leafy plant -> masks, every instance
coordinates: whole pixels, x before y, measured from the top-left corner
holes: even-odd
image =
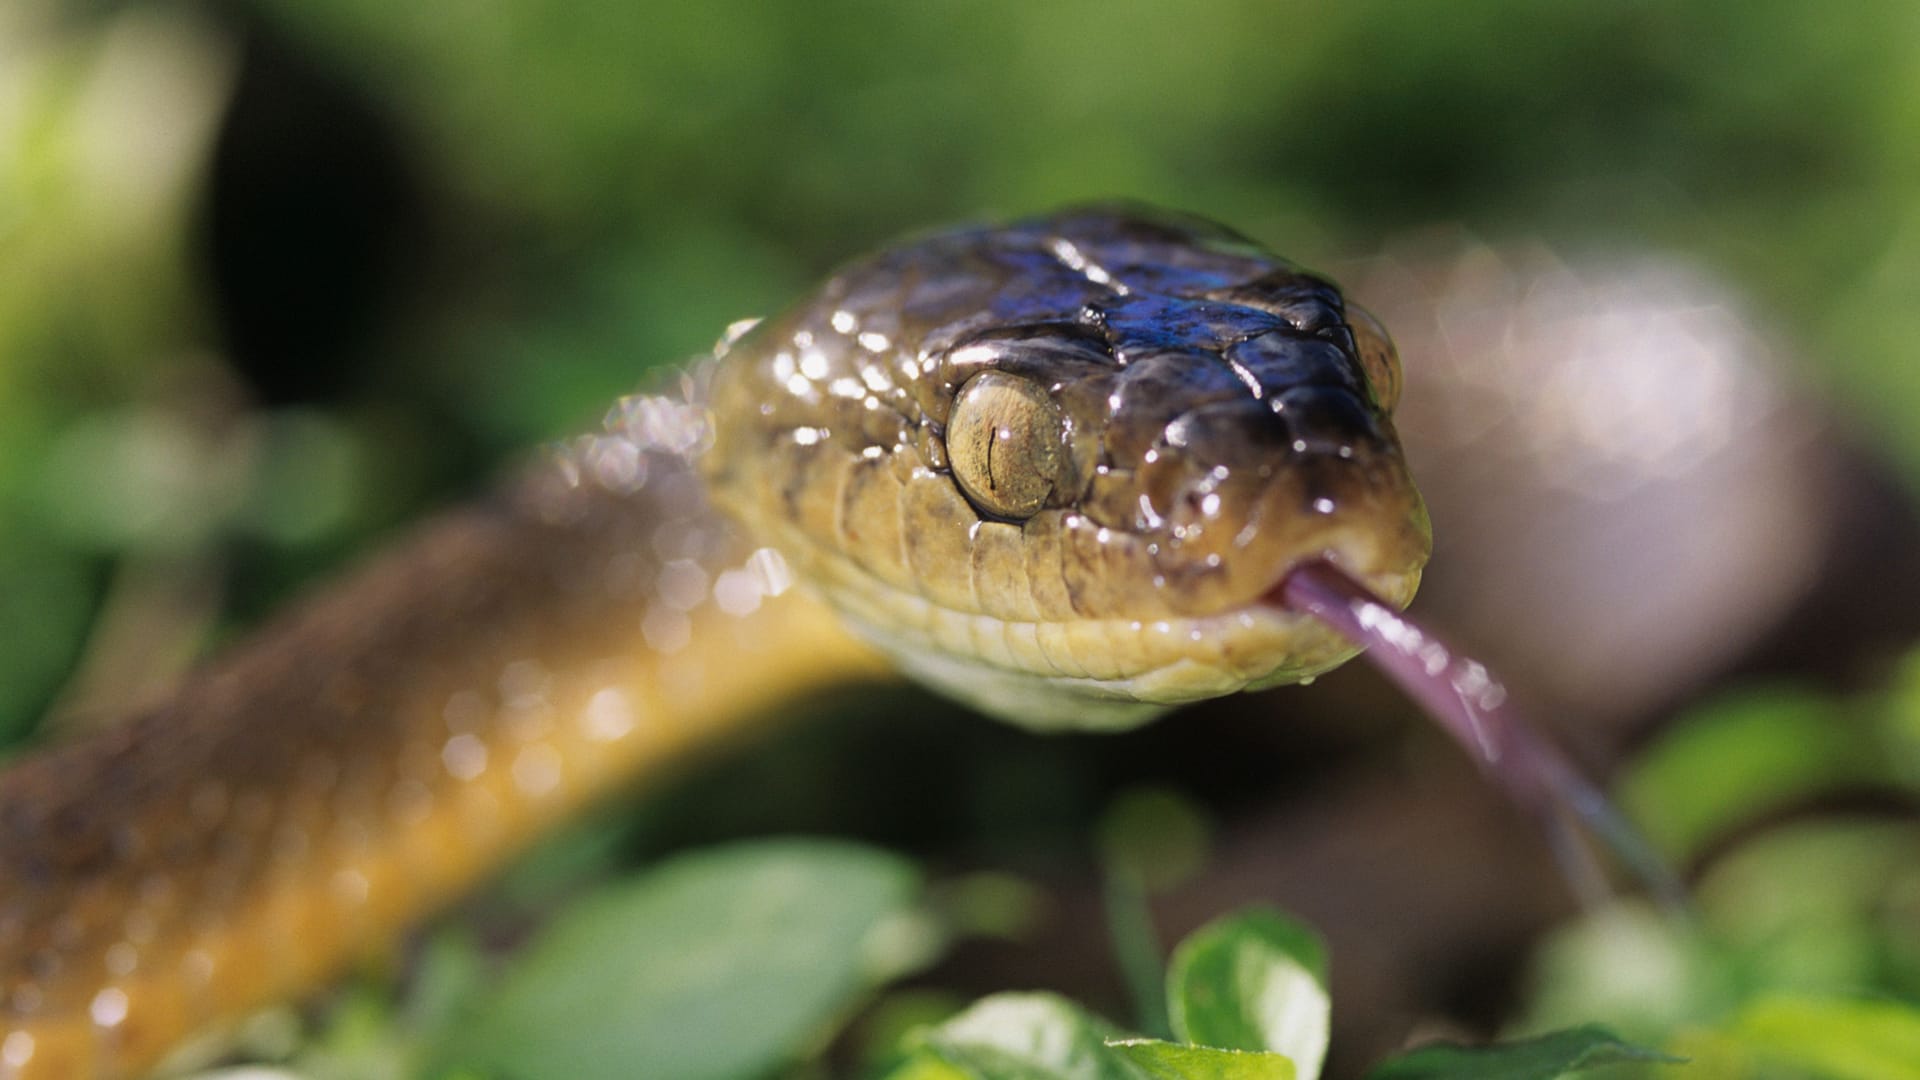
[[[443,1039],[442,1060],[492,1075],[583,1080],[599,1077],[722,1078],[755,1075],[788,1059],[823,1032],[866,992],[918,965],[929,953],[911,927],[918,875],[907,862],[883,852],[838,842],[789,840],[742,844],[680,857],[625,885],[611,888],[568,910],[541,934]]]
[[[1319,1076],[1327,1044],[1330,1011],[1324,945],[1310,929],[1276,911],[1256,908],[1217,920],[1189,936],[1175,952],[1167,980],[1167,998],[1177,1041],[1132,1038],[1065,999],[1045,994],[1002,994],[988,997],[952,1019],[916,1034],[910,1056],[887,1076],[890,1080],[1314,1080]],[[1370,1080],[1552,1080],[1597,1066],[1625,1062],[1673,1062],[1677,1059],[1626,1043],[1602,1027],[1589,1026],[1513,1043],[1480,1048],[1441,1046],[1422,1049],[1377,1067]]]

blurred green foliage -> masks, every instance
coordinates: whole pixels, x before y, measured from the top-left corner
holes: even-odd
[[[1920,712],[1920,684],[1908,677],[1883,691],[1843,698],[1775,687],[1730,694],[1681,719],[1638,765],[1625,786],[1630,803],[1673,856],[1696,865],[1697,923],[1679,923],[1631,905],[1608,909],[1560,930],[1540,949],[1526,1027],[1547,1028],[1602,1016],[1633,1038],[1698,1059],[1700,1074],[1713,1077],[1814,1077],[1823,1080],[1887,1080],[1911,1074],[1920,1056],[1920,831],[1911,809],[1920,802],[1912,724]]]
[[[0,739],[17,739],[52,708],[126,700],[422,507],[471,487],[506,451],[578,427],[652,368],[703,350],[731,320],[778,306],[825,267],[902,230],[1118,193],[1228,220],[1310,265],[1364,252],[1393,231],[1442,221],[1573,251],[1666,250],[1706,264],[1746,291],[1763,326],[1783,336],[1806,376],[1920,478],[1920,139],[1920,5],[1891,0],[1832,7],[1779,0],[1670,3],[1063,3],[559,4],[549,0],[122,2],[11,0],[0,7]],[[1912,799],[1920,773],[1920,662],[1883,696],[1849,699],[1771,690],[1727,699],[1686,720],[1630,782],[1631,801],[1667,849],[1702,866],[1702,925],[1689,931],[1622,908],[1568,929],[1540,958],[1531,1028],[1599,1020],[1696,1058],[1696,1076],[1882,1077],[1915,1046],[1910,1002],[1920,996],[1920,891],[1910,819],[1838,815],[1767,831],[1754,823],[1865,785]],[[797,871],[806,910],[756,938],[723,919],[718,938],[668,917],[672,940],[624,940],[593,925],[610,906],[671,905],[672,881],[647,878],[592,900],[521,960],[518,980],[478,991],[489,957],[456,937],[428,949],[402,1007],[378,989],[348,999],[305,1050],[314,1075],[401,1075],[420,1059],[419,1032],[447,1030],[483,992],[491,1031],[556,1036],[546,1013],[601,985],[540,976],[544,966],[675,946],[810,948],[809,994],[779,1000],[790,1023],[730,1040],[748,1072],[811,1047],[873,983],[848,928],[904,906],[910,873],[869,852],[856,873]],[[1146,804],[1106,842],[1115,871],[1140,888],[1189,874],[1205,828],[1178,804]],[[143,605],[171,616],[173,643],[101,688],[72,672],[112,613]],[[601,831],[549,862],[602,867],[623,836]],[[471,1060],[513,1071],[528,1041]],[[1021,886],[974,881],[1009,907],[1028,903]],[[354,202],[398,208],[356,233]],[[1027,786],[1069,800],[1041,760]],[[638,961],[602,977],[646,980]],[[279,332],[243,331],[237,312]]]

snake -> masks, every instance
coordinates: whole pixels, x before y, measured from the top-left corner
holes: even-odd
[[[601,429],[549,448],[478,502],[446,512],[200,667],[164,700],[111,727],[30,753],[0,771],[0,1078],[142,1076],[188,1037],[314,989],[459,896],[583,807],[711,743],[742,737],[808,690],[898,669],[991,715],[1038,731],[1123,730],[1190,701],[1310,679],[1359,651],[1330,622],[1272,599],[1298,567],[1326,564],[1396,609],[1410,602],[1431,549],[1430,525],[1391,421],[1402,375],[1388,334],[1333,283],[1210,221],[1140,206],[1097,203],[1012,222],[927,232],[845,265],[782,314],[732,328],[710,356],[612,407]]]

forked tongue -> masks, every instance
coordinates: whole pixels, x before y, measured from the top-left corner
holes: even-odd
[[[1329,562],[1315,561],[1294,569],[1269,595],[1269,600],[1288,610],[1313,616],[1366,650],[1370,661],[1417,702],[1472,756],[1482,771],[1543,823],[1563,872],[1584,903],[1598,904],[1610,894],[1606,877],[1576,825],[1584,826],[1665,906],[1678,913],[1688,909],[1684,888],[1665,862],[1596,784],[1582,775],[1558,749],[1508,705],[1506,691],[1479,662],[1459,654]]]

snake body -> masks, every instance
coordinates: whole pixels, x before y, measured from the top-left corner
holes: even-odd
[[[1183,701],[1304,678],[1347,659],[1353,648],[1317,622],[1261,602],[1293,565],[1326,557],[1397,604],[1410,599],[1429,548],[1427,525],[1389,421],[1400,373],[1386,336],[1329,284],[1212,223],[1128,207],[1098,207],[916,238],[844,268],[798,305],[725,343],[672,393],[626,399],[605,426],[519,474],[489,502],[451,513],[205,667],[163,704],[102,734],[39,752],[0,773],[0,1077],[130,1076],[148,1069],[184,1037],[315,985],[450,899],[581,805],[702,743],[733,734],[804,688],[882,670],[873,645],[912,674],[1013,721],[1042,728],[1126,726]]]

